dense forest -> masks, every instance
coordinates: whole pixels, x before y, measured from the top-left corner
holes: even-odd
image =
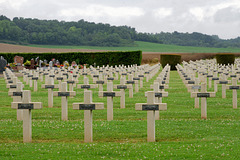
[[[54,20],[43,20],[28,18],[16,17],[12,20],[5,16],[1,15],[0,18],[0,42],[14,43],[19,44],[37,44],[60,45],[79,45],[102,46],[135,46],[134,41],[141,41],[158,43],[165,44],[172,44],[184,46],[214,47],[240,47],[240,37],[233,39],[225,40],[221,39],[216,35],[212,35],[212,36],[200,33],[195,32],[191,33],[180,33],[176,31],[172,33],[168,33],[163,32],[154,34],[137,32],[134,28],[127,26],[111,26],[108,24],[88,22],[83,20],[79,20],[78,22],[69,22]]]

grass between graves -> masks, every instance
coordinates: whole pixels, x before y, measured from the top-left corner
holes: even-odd
[[[219,53],[224,52],[239,53],[239,48],[218,48],[200,47],[184,46],[170,45],[154,43],[149,42],[135,41],[135,46],[131,47],[109,47],[89,46],[75,46],[55,45],[27,45],[33,47],[48,48],[52,48],[71,49],[84,49],[103,50],[114,50],[126,51],[133,50],[141,50],[144,52],[171,52],[190,53]]]
[[[72,103],[77,102],[83,102],[83,91],[80,89],[75,89],[77,96],[73,98],[68,98],[68,111],[69,121],[61,121],[61,99],[54,96],[54,108],[47,108],[47,90],[40,88],[42,82],[38,81],[38,92],[33,92],[33,88],[25,85],[25,90],[32,90],[32,101],[37,102],[43,102],[43,109],[39,110],[32,110],[32,135],[33,143],[22,143],[22,122],[16,120],[16,111],[10,108],[12,98],[7,95],[6,85],[3,79],[0,79],[0,97],[1,101],[0,108],[0,159],[161,159],[159,158],[173,159],[239,159],[240,131],[240,114],[239,109],[232,109],[232,91],[227,91],[227,99],[221,99],[221,88],[219,85],[216,98],[209,98],[207,101],[208,120],[201,120],[201,109],[194,109],[194,99],[191,97],[176,71],[171,71],[169,89],[169,97],[163,98],[163,102],[167,103],[168,107],[167,111],[160,111],[160,120],[156,120],[156,142],[147,143],[147,115],[146,111],[135,111],[135,103],[146,103],[147,100],[143,92],[150,91],[150,86],[156,78],[156,76],[151,79],[148,83],[144,82],[144,87],[138,93],[134,93],[134,98],[128,98],[128,91],[126,91],[126,109],[120,109],[120,98],[114,98],[114,121],[107,121],[106,98],[98,98],[97,89],[92,89],[93,93],[93,102],[105,102],[105,110],[97,110],[93,111],[93,143],[84,143],[84,130],[83,111],[75,110],[72,109]],[[81,85],[83,82],[83,77],[79,78]],[[114,84],[119,84],[119,81],[114,81]],[[208,91],[214,91],[211,87]],[[104,86],[105,91],[107,86]]]

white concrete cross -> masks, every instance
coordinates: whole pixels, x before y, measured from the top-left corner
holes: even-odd
[[[219,81],[216,82],[222,85],[222,98],[226,98],[226,85],[232,82],[230,81],[232,80],[227,80],[226,76],[227,75],[223,74],[222,73],[221,78]]]
[[[217,82],[219,81],[219,77],[217,77],[217,72],[215,69],[213,77],[211,77],[211,80],[214,81],[214,92],[217,92],[218,90]]]
[[[64,78],[64,75],[63,77],[62,72],[59,72],[57,76],[55,76],[55,78],[58,82],[59,87],[59,91],[61,91],[61,87],[62,85],[61,84]]]
[[[237,85],[237,79],[236,78],[232,78],[232,85],[228,85],[227,88],[227,89],[231,89],[233,92],[233,97],[232,95],[233,99],[232,102],[233,100],[233,108],[236,109],[237,109],[237,90],[239,90],[240,89],[240,85]]]
[[[7,80],[8,84],[7,82],[7,87],[5,88],[9,88],[9,91],[15,91],[17,86],[18,78],[17,77],[13,77],[12,80]]]
[[[34,91],[35,93],[38,89],[37,80],[38,82],[39,76],[38,72],[35,71],[33,75],[32,79],[34,82]]]
[[[93,140],[92,122],[93,115],[92,114],[92,110],[103,110],[104,108],[104,103],[93,103],[92,100],[92,91],[90,90],[85,90],[84,93],[84,103],[73,103],[73,109],[76,110],[84,110],[84,142],[92,142]]]
[[[128,76],[128,81],[126,81],[126,83],[132,85],[132,87],[129,88],[129,98],[133,98],[133,84],[135,83],[133,80],[133,76],[134,75],[130,74]]]
[[[73,74],[72,75],[70,72],[69,77],[67,81],[68,85],[69,83],[69,91],[73,91],[74,87],[76,87],[76,83],[73,78]]]
[[[188,91],[191,92],[198,92],[201,88],[200,84],[199,86],[199,82],[198,78],[195,78],[195,81],[193,81],[194,83],[188,85]],[[195,97],[195,108],[199,108],[199,98],[197,97]]]
[[[23,110],[23,141],[24,143],[28,143],[32,142],[32,123],[31,110],[34,109],[42,109],[42,103],[40,102],[31,102],[31,92],[28,90],[24,90],[22,93],[22,102],[13,102],[11,103],[12,109],[19,109]]]
[[[140,88],[143,88],[143,82],[144,76],[143,71],[140,71],[140,74],[138,76],[140,79]]]
[[[45,80],[46,84],[44,84],[43,83],[42,88],[48,89],[48,107],[52,108],[53,106],[53,89],[55,88],[59,88],[59,85],[54,84],[54,80],[51,76],[50,78],[47,74],[47,76],[45,76]]]
[[[22,98],[23,86],[22,82],[17,82],[16,86],[16,90],[14,91],[9,91],[8,94],[10,96],[12,96],[13,100],[13,102],[22,102]],[[23,111],[20,109],[18,109],[17,112],[17,120],[23,120]]]
[[[206,83],[202,83],[201,86],[201,92],[192,92],[191,95],[192,98],[197,98],[195,97],[201,98],[201,118],[203,119],[207,119],[207,98],[211,97],[215,97],[216,93],[215,95],[215,92],[207,92],[207,88]]]
[[[155,103],[155,92],[153,91],[148,91],[147,94],[147,103],[136,103],[135,106],[135,110],[138,110],[147,111],[147,141],[150,142],[155,142],[155,111],[159,110],[161,108],[166,108],[167,104],[165,103]]]
[[[154,82],[153,87],[153,89],[155,93],[155,103],[162,103],[162,97],[168,97],[168,92],[163,92],[165,91],[161,89],[162,91],[161,90],[160,92],[160,87],[158,82]],[[160,109],[156,111],[155,112],[155,120],[159,120],[159,110],[163,110],[167,110],[167,106],[166,105],[166,109],[164,105],[164,108],[158,108]],[[147,96],[147,92],[145,92],[145,96]]]
[[[133,79],[135,86],[135,93],[139,92],[139,85],[140,77],[138,77],[138,73],[136,71],[136,77],[133,77]]]
[[[67,82],[62,82],[61,91],[54,91],[53,94],[55,96],[61,97],[61,102],[62,114],[61,118],[62,116],[62,120],[68,120],[68,104],[67,97],[71,96],[73,96],[71,97],[76,96],[76,92],[74,91],[67,91]]]
[[[133,86],[131,85],[126,85],[125,82],[125,77],[121,77],[120,80],[120,85],[114,85],[115,90],[116,89],[120,89],[121,94],[120,103],[120,108],[125,108],[125,89],[131,88]]]
[[[115,97],[119,97],[121,96],[121,92],[119,92],[113,91],[113,82],[107,82],[107,91],[99,91],[99,97],[107,97],[107,120],[109,121],[113,120],[113,98]]]
[[[107,82],[103,80],[103,76],[101,72],[99,75],[99,80],[96,81],[96,83],[98,86],[99,87],[99,91],[103,91],[103,84]],[[100,71],[99,70],[99,72],[100,72]]]
[[[87,89],[97,88],[97,85],[95,84],[89,84],[89,80],[88,77],[84,77],[84,84],[79,84],[78,83],[77,88],[84,89],[84,91],[89,90]]]
[[[29,86],[30,87],[32,87],[32,83],[33,71],[31,69],[28,76]]]

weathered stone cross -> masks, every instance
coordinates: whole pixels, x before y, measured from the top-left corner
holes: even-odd
[[[147,111],[147,141],[150,142],[155,142],[155,111],[159,110],[161,108],[166,108],[167,103],[155,103],[155,92],[153,91],[148,91],[147,94],[147,103],[136,103],[135,105],[135,109],[138,110]]]
[[[131,88],[133,86],[131,85],[125,85],[125,77],[121,77],[120,80],[120,85],[114,85],[115,90],[116,89],[120,89],[121,94],[120,103],[120,108],[125,108],[125,89]]]
[[[14,91],[10,91],[9,90],[8,95],[13,97],[13,102],[22,102],[22,92],[23,86],[22,82],[17,82],[16,86],[16,90]],[[17,120],[23,120],[23,111],[20,109],[18,109],[17,112]]]
[[[113,82],[107,82],[107,91],[99,91],[99,97],[107,97],[107,120],[109,121],[113,120],[113,97],[119,97],[121,96],[121,92],[119,92],[113,91]]]
[[[195,97],[201,98],[201,118],[203,119],[207,119],[207,98],[211,97],[215,97],[215,92],[207,92],[207,88],[206,83],[202,83],[201,86],[201,92],[192,92],[191,95],[192,98],[197,98]]]
[[[59,85],[54,84],[54,79],[52,77],[46,76],[45,75],[46,80],[46,84],[44,84],[43,83],[42,88],[48,89],[48,107],[52,108],[53,106],[53,89],[55,88],[59,88]]]
[[[31,119],[32,121],[31,114],[31,110],[34,109],[42,109],[42,103],[40,102],[31,102],[31,92],[28,90],[24,90],[22,93],[22,102],[12,102],[12,104],[11,104],[13,109],[19,109],[23,110],[23,141],[24,143],[29,142],[29,143],[32,142],[32,124]]]
[[[68,120],[68,104],[67,97],[71,96],[73,96],[71,97],[76,96],[76,92],[74,91],[67,91],[67,82],[62,82],[61,85],[62,85],[61,87],[61,91],[57,91],[53,92],[53,95],[56,96],[61,97],[61,101],[62,115],[62,120]]]
[[[93,140],[92,122],[93,115],[92,114],[92,110],[103,110],[104,108],[104,103],[93,103],[92,100],[92,91],[90,90],[85,90],[84,93],[84,103],[73,103],[73,109],[76,110],[84,110],[84,142],[92,142]]]
[[[231,89],[233,92],[233,97],[232,95],[233,99],[233,108],[236,109],[237,109],[237,90],[239,90],[240,88],[239,84],[238,86],[237,83],[237,79],[236,78],[232,78],[232,85],[227,86],[227,89]]]

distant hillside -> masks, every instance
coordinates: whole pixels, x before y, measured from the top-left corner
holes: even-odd
[[[196,32],[192,33],[180,33],[176,31],[172,33],[165,33],[163,32],[154,34],[146,33],[141,33],[136,32],[135,28],[130,27],[126,26],[111,26],[108,24],[88,22],[83,20],[80,20],[76,22],[69,22],[54,20],[43,20],[19,17],[21,18],[16,17],[11,20],[5,16],[1,15],[0,18],[0,42],[18,44],[23,44],[62,45],[95,46],[109,46],[113,47],[128,46],[135,46],[135,41],[153,42],[163,44],[171,44],[183,46],[210,47],[224,48],[231,47],[240,47],[240,37],[235,39],[225,40],[219,39],[217,35],[212,36]]]

